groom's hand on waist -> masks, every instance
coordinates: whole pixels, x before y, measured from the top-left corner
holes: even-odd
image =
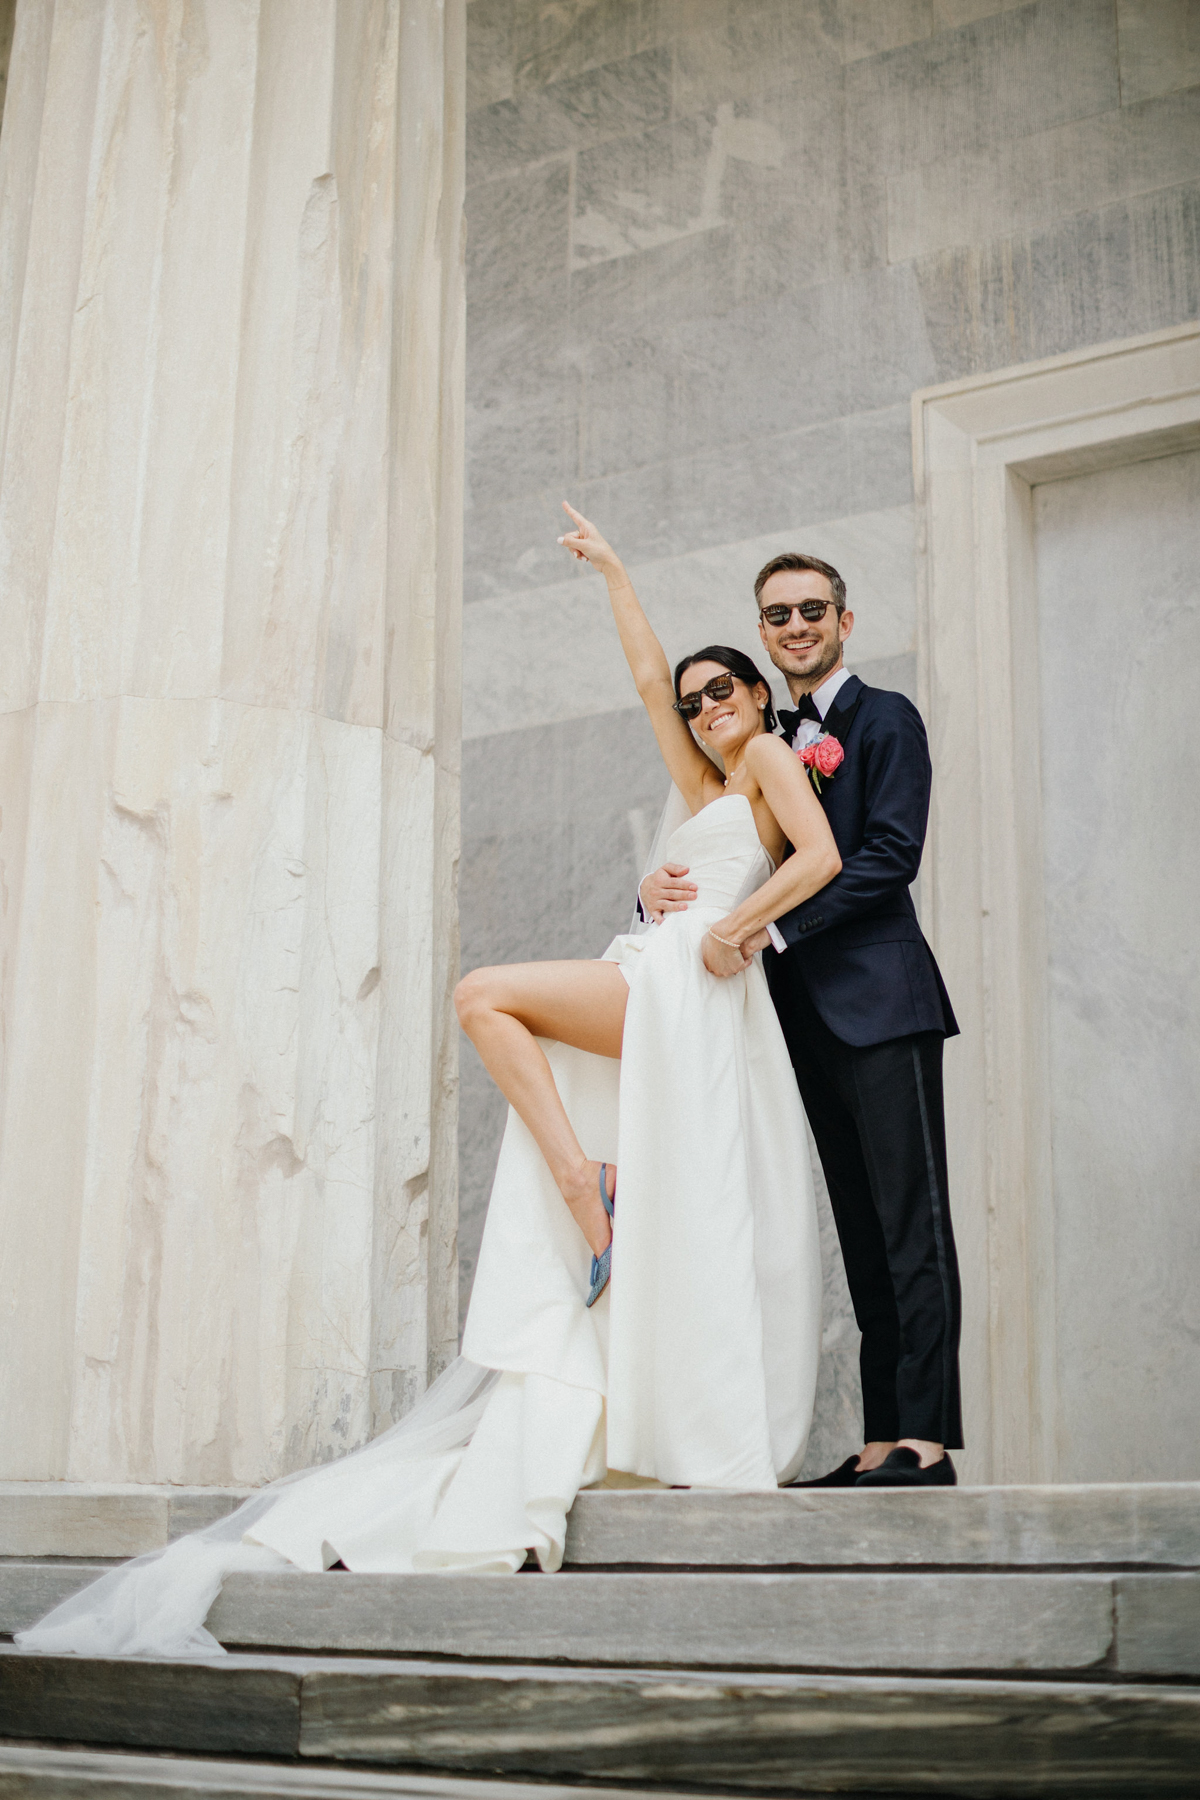
[[[659,923],[665,914],[686,910],[688,904],[696,899],[698,892],[696,884],[685,879],[688,874],[688,866],[669,862],[643,879],[639,889],[639,895],[645,917]]]

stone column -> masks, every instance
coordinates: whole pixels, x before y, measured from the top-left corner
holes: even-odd
[[[248,1484],[333,1456],[391,1422],[454,1353],[456,1324],[455,1041],[448,1001],[456,967],[462,366],[461,92],[465,0],[19,0],[0,151],[0,1425],[0,1477]]]

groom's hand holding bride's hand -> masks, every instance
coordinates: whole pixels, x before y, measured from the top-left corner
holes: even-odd
[[[702,942],[702,956],[706,969],[715,976],[724,978],[739,974],[749,967],[755,954],[767,946],[770,940],[765,929],[757,931],[736,943],[728,940],[734,928],[732,920],[723,920],[706,932]]]

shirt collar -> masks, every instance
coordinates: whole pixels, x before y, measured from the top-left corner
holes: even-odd
[[[843,665],[813,691],[811,697],[823,721],[841,688],[850,677],[851,672]]]

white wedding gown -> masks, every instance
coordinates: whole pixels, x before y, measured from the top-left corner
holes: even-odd
[[[359,1452],[272,1484],[219,1524],[109,1573],[16,1638],[22,1649],[93,1654],[211,1655],[221,1649],[202,1624],[227,1572],[288,1568],[319,1571],[340,1560],[354,1571],[516,1571],[531,1548],[547,1572],[561,1567],[568,1512],[578,1491],[615,1471],[650,1482],[741,1490],[770,1490],[799,1470],[811,1422],[819,1351],[821,1282],[818,1236],[802,1108],[760,962],[728,981],[711,978],[700,959],[703,933],[772,873],[745,797],[723,796],[686,821],[667,839],[662,860],[686,862],[700,893],[687,912],[615,940],[605,957],[619,964],[630,985],[621,1062],[546,1042],[553,1073],[586,1156],[617,1164],[612,1283],[592,1310],[584,1306],[591,1256],[527,1129],[511,1110],[495,1176],[461,1356],[406,1419]]]

